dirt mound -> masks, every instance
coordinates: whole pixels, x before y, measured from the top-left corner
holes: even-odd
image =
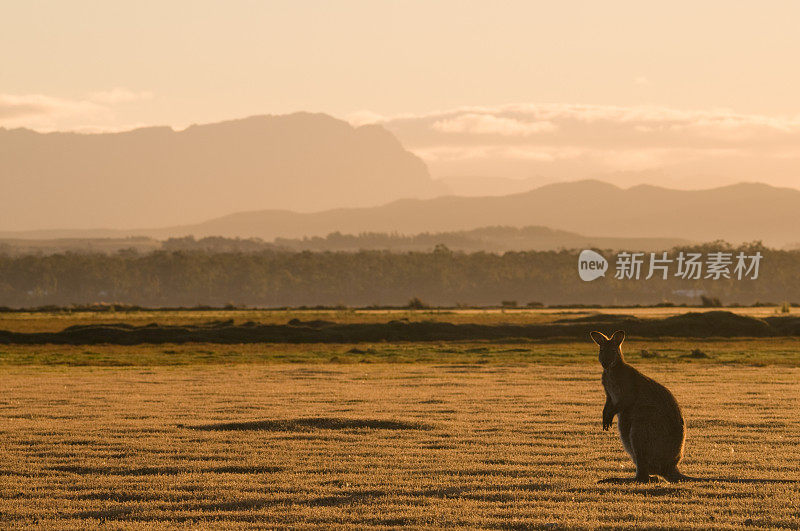
[[[631,315],[596,313],[586,316],[571,318],[564,318],[553,321],[556,323],[587,323],[610,324],[619,323],[626,324],[632,322],[637,322],[640,320],[636,317]]]
[[[800,317],[784,316],[765,317],[764,321],[768,323],[779,335],[792,336],[800,336]]]
[[[589,332],[596,329],[609,334],[620,328],[633,337],[741,337],[800,336],[800,317],[772,317],[761,320],[724,311],[686,313],[662,319],[643,319],[622,315],[605,315],[589,316],[598,320],[589,320],[585,317],[542,324],[503,324],[493,325],[469,323],[461,324],[429,321],[417,322],[394,321],[387,323],[353,323],[343,324],[326,321],[298,321],[280,325],[269,325],[250,322],[236,325],[231,321],[218,321],[196,325],[161,325],[154,323],[138,327],[126,324],[103,324],[71,326],[59,332],[28,333],[0,331],[0,344],[107,344],[216,343],[322,343],[397,342],[409,341],[416,342],[475,340],[544,339],[561,338],[588,341]]]
[[[287,324],[290,326],[302,326],[312,328],[320,328],[335,325],[336,323],[331,321],[321,320],[315,320],[303,321],[294,317],[293,319],[289,320]]]
[[[692,312],[669,317],[662,320],[643,321],[638,331],[640,335],[651,336],[713,337],[735,337],[739,336],[758,337],[777,335],[775,328],[763,320],[726,311],[711,311],[707,312]]]

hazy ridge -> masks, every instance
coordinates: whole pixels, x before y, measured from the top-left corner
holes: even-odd
[[[86,134],[58,132],[44,134],[25,129],[0,129],[0,170],[5,188],[0,200],[0,229],[68,227],[155,227],[187,223],[246,209],[277,207],[302,211],[315,211],[334,207],[378,205],[403,197],[430,197],[445,192],[444,185],[431,179],[426,166],[419,158],[404,149],[393,135],[379,125],[354,126],[324,114],[299,113],[277,116],[262,116],[195,126],[177,132],[168,127],[151,127],[116,133]]]
[[[147,237],[105,238],[17,239],[0,239],[0,253],[9,255],[50,254],[67,252],[86,253],[113,253],[125,250],[134,250],[139,253],[156,251],[195,250],[210,252],[256,252],[268,250],[283,251],[333,251],[386,250],[394,252],[428,252],[442,244],[453,251],[476,252],[496,252],[587,248],[653,250],[667,249],[692,243],[688,240],[671,238],[610,238],[587,236],[569,232],[534,226],[520,228],[496,226],[463,231],[445,232],[428,232],[410,235],[394,233],[367,233],[353,234],[331,233],[324,237],[280,238],[268,242],[258,238],[229,238],[214,236],[196,239],[192,236],[173,238],[162,241]]]
[[[796,228],[800,223],[800,191],[753,183],[745,183],[705,190],[687,191],[644,185],[623,189],[597,180],[546,185],[528,192],[496,197],[466,197],[448,196],[429,199],[403,199],[375,207],[334,209],[311,213],[300,213],[287,210],[262,210],[236,213],[193,225],[167,227],[159,229],[103,230],[77,230],[2,232],[0,238],[74,238],[148,236],[161,239],[191,235],[196,237],[215,236],[272,239],[324,236],[337,231],[346,234],[377,232],[412,234],[460,231],[500,225],[512,227],[543,226],[558,230],[609,238],[677,238],[700,242],[721,239],[734,243],[762,240],[767,245],[781,247],[797,242]]]

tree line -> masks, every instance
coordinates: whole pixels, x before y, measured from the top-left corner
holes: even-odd
[[[413,298],[432,306],[520,304],[571,305],[699,304],[702,297],[728,304],[780,303],[800,301],[800,252],[768,249],[756,243],[738,248],[720,242],[680,249],[691,253],[723,249],[763,254],[758,279],[687,279],[671,276],[664,281],[659,274],[650,279],[615,279],[611,260],[606,277],[584,283],[577,274],[578,250],[483,253],[454,252],[441,245],[431,252],[394,253],[385,251],[327,252],[261,250],[256,252],[158,251],[143,254],[130,251],[115,253],[68,253],[0,257],[0,305],[13,308],[52,305],[64,306],[105,302],[154,307],[228,306],[280,307],[289,306],[403,306]]]

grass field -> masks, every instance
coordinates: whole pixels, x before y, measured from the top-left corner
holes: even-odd
[[[140,528],[190,526],[261,527],[376,527],[593,528],[628,526],[675,528],[798,528],[800,515],[800,338],[775,337],[760,339],[630,339],[624,344],[627,360],[672,389],[683,407],[689,428],[683,473],[711,479],[686,484],[620,485],[597,484],[602,477],[633,475],[633,467],[615,432],[601,431],[602,390],[595,346],[589,342],[529,340],[332,344],[1,345],[0,361],[0,528]],[[1,314],[0,327],[36,330],[107,321],[109,314],[42,314]],[[408,311],[406,318],[498,322],[514,319],[555,319],[560,312],[441,314]],[[153,312],[118,318],[120,322],[192,323],[224,318],[264,321],[264,316]],[[338,320],[394,319],[399,315],[376,313],[355,317],[346,312]],[[278,320],[338,317],[289,313],[269,317]]]
[[[402,364],[428,363],[471,364],[521,363],[526,364],[597,364],[597,357],[594,345],[588,342],[509,339],[500,341],[457,341],[337,344],[296,344],[274,343],[223,344],[63,345],[0,345],[0,367],[21,365],[122,367],[191,366],[229,364],[272,364],[279,363],[336,365],[385,363]],[[681,338],[657,339],[630,339],[624,344],[628,359],[634,363],[645,364],[771,366],[800,367],[800,338],[778,337],[774,338],[685,339]],[[699,350],[704,357],[693,357],[693,352]]]
[[[686,484],[598,485],[599,478],[632,473],[632,466],[614,433],[599,429],[603,397],[595,365],[415,364],[324,365],[300,364],[125,368],[19,366],[3,370],[0,406],[0,526],[83,527],[104,524],[112,528],[187,525],[201,523],[236,526],[475,526],[492,528],[642,526],[729,528],[798,526],[800,514],[800,368],[650,363],[645,370],[671,387],[683,405],[689,426],[684,472],[691,475],[752,481],[712,481]]]

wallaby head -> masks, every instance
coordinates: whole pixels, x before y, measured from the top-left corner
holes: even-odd
[[[597,331],[592,331],[590,334],[594,342],[600,347],[599,356],[599,360],[603,368],[610,368],[623,359],[620,347],[624,340],[626,334],[621,330],[616,330],[610,338],[606,336],[602,333]]]

